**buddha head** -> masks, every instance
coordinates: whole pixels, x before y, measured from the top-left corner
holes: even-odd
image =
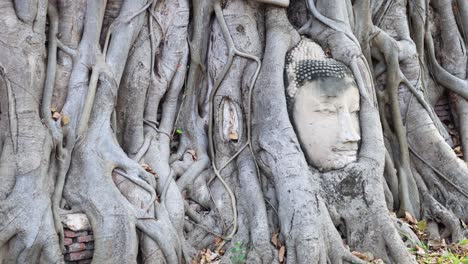
[[[356,162],[360,139],[359,113],[360,107],[360,94],[352,73],[347,66],[333,59],[327,57],[320,46],[310,40],[303,38],[299,44],[288,53],[286,69],[288,82],[287,91],[289,113],[303,150],[310,165],[322,171],[336,170],[345,167],[348,163]]]

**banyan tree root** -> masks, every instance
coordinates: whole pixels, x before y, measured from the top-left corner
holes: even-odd
[[[254,139],[259,140],[256,149],[259,153],[260,164],[263,170],[269,171],[274,184],[278,201],[278,212],[281,234],[285,242],[288,254],[286,259],[290,263],[326,263],[330,261],[334,263],[354,261],[358,263],[362,262],[345,249],[340,237],[333,224],[323,201],[320,197],[318,181],[309,170],[291,125],[287,117],[286,104],[284,99],[285,93],[281,75],[283,71],[286,52],[298,41],[298,35],[290,35],[292,28],[288,22],[284,10],[271,7],[266,11],[266,26],[267,34],[264,63],[255,88],[254,117]],[[268,137],[259,131],[269,131]],[[270,109],[268,114],[259,109]],[[300,184],[305,181],[309,184]]]
[[[385,43],[392,42],[399,47],[397,54],[391,55],[399,62],[393,66],[387,65],[386,75],[390,72],[397,73],[397,79],[402,81],[398,101],[400,105],[402,119],[406,130],[407,143],[405,147],[410,151],[411,167],[414,174],[413,179],[417,187],[420,198],[413,197],[414,203],[420,203],[421,210],[419,219],[425,219],[429,222],[434,221],[445,227],[443,232],[433,230],[433,237],[451,237],[455,243],[463,237],[460,224],[457,218],[462,220],[466,219],[466,212],[463,208],[467,201],[465,180],[466,176],[466,164],[457,158],[455,154],[442,137],[440,123],[429,105],[427,95],[431,93],[437,93],[430,90],[434,88],[431,86],[424,68],[420,66],[417,51],[418,47],[406,39],[410,38],[408,31],[397,31],[396,28],[408,28],[407,24],[393,20],[382,19],[381,30],[392,32],[392,35],[380,34],[376,36],[376,45],[380,45],[382,53],[388,58],[390,53],[396,53],[385,47]],[[428,43],[426,38],[426,44],[429,54],[419,55],[430,60],[433,56],[432,43]],[[392,8],[388,12],[392,14],[403,11]],[[435,147],[435,152],[427,152],[427,146]],[[397,100],[389,98],[393,101]]]
[[[452,60],[461,65],[462,49],[438,50],[449,42],[466,41],[466,18],[457,13],[467,9],[466,1],[457,1],[456,9],[447,1],[323,1],[243,0],[211,1],[165,0],[49,1],[0,0],[0,52],[0,92],[0,261],[56,263],[63,262],[59,244],[61,228],[56,211],[66,208],[86,213],[91,222],[95,238],[94,263],[190,263],[199,250],[224,248],[223,264],[237,256],[232,250],[240,243],[246,251],[246,261],[254,263],[278,263],[283,256],[290,263],[364,263],[351,254],[351,250],[369,252],[389,263],[414,263],[399,236],[416,238],[386,211],[385,199],[402,213],[408,212],[428,222],[430,237],[456,241],[466,236],[459,220],[466,220],[468,170],[446,143],[432,107],[446,86],[463,97],[464,76],[454,77]],[[328,55],[350,66],[360,90],[362,140],[358,162],[335,172],[320,173],[308,165],[289,119],[285,99],[284,65],[286,54],[300,39],[289,20],[303,33],[321,45]],[[451,23],[459,23],[442,34],[447,37],[442,42],[438,32]],[[436,20],[436,16],[455,15],[457,19]],[[374,78],[379,82],[375,89],[372,82]],[[383,182],[384,165],[388,174]],[[405,186],[405,176],[412,186]]]

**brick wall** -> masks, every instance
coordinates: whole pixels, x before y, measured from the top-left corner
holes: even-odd
[[[66,264],[80,264],[91,263],[92,255],[93,257],[94,241],[92,231],[80,231],[76,232],[69,229],[65,229],[64,234],[65,235],[64,242],[66,252],[64,256]]]
[[[92,230],[86,215],[82,214],[68,214],[60,216],[64,227],[64,239],[65,251],[64,258],[66,264],[86,264],[91,263],[92,258],[93,254],[94,244],[94,239]]]

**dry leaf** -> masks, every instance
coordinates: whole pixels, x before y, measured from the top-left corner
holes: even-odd
[[[426,254],[426,253],[424,249],[417,245],[415,245],[417,251],[416,252],[417,255],[421,255],[422,256]]]
[[[462,227],[466,229],[467,227],[468,229],[468,227],[464,221],[460,219],[460,220]]]
[[[363,260],[367,261],[371,261],[375,258],[374,257],[371,253],[365,252],[352,251],[351,253],[355,256]]]
[[[61,119],[61,125],[64,126],[68,124],[69,122],[70,121],[68,116],[64,115],[63,115]]]
[[[278,255],[280,263],[283,263],[284,261],[285,251],[285,247],[283,246],[281,246],[280,251],[279,249]]]
[[[55,107],[51,107],[50,109],[51,113],[57,112],[57,108]]]
[[[271,241],[276,248],[278,248],[279,244],[278,242],[280,241],[278,239],[279,233],[274,233],[272,236]]]
[[[417,224],[417,220],[408,212],[405,212],[405,217],[410,224]]]
[[[238,133],[234,131],[229,134],[229,138],[232,140],[238,140],[239,136],[238,138]]]
[[[58,120],[60,117],[61,116],[59,112],[53,112],[52,117],[54,120]]]
[[[455,153],[458,157],[463,157],[463,153],[462,150],[460,146],[458,146],[453,149]]]
[[[187,149],[187,153],[189,153],[192,157],[192,159],[196,161],[197,159],[196,153],[195,150],[190,150],[192,149],[188,150]]]
[[[220,245],[223,241],[223,239],[219,237],[215,237],[215,244],[216,246]]]
[[[146,171],[150,173],[156,177],[157,177],[157,176],[156,172],[147,164],[145,163],[143,164],[142,165],[142,166],[145,170]]]

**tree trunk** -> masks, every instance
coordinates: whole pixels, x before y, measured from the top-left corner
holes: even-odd
[[[428,222],[430,237],[455,242],[467,237],[460,221],[468,222],[468,167],[446,141],[461,142],[462,152],[467,153],[467,82],[468,2],[441,0],[344,0],[206,0],[87,0],[72,1],[56,0],[0,0],[0,256],[1,263],[64,263],[64,230],[59,215],[80,211],[88,216],[95,239],[93,263],[198,263],[205,249],[215,252],[223,263],[365,263],[350,252],[368,252],[388,263],[416,263],[403,241],[416,236],[391,211],[402,217],[409,215]],[[312,166],[294,123],[288,101],[287,57],[305,39],[318,43],[326,57],[340,62],[351,70],[360,95],[359,121],[361,138],[357,160],[340,169],[325,172]],[[455,132],[446,130],[434,111],[435,102],[446,92],[451,93]]]

